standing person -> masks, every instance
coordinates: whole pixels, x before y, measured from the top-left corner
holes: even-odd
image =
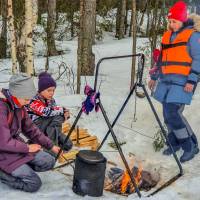
[[[59,106],[57,106],[54,98],[53,98],[56,87],[56,83],[49,73],[45,72],[43,72],[39,74],[38,88],[38,93],[32,98],[28,106],[27,107],[29,115],[33,121],[40,129],[47,136],[53,141],[53,143],[59,146],[63,147],[63,150],[68,151],[72,148],[72,143],[70,139],[68,139],[67,143],[63,144],[66,137],[62,132],[62,124],[64,120],[69,118],[69,111],[63,107]]]
[[[53,145],[52,141],[42,133],[32,121],[29,117],[27,112],[24,106],[29,103],[29,102],[32,97],[36,92],[33,81],[30,77],[25,74],[19,74],[11,76],[9,83],[9,89],[3,89],[0,93],[0,164],[0,180],[4,183],[11,187],[28,192],[34,192],[38,190],[42,184],[40,179],[36,172],[41,172],[49,170],[53,167],[55,163],[55,159],[49,154],[43,151],[42,147],[52,151],[57,154],[60,148]],[[30,140],[32,144],[27,144],[25,141],[25,137]]]
[[[195,15],[188,17],[187,12],[187,7],[186,3],[182,1],[179,1],[173,5],[169,11],[168,17],[169,23],[169,30],[165,32],[162,38],[161,53],[157,64],[159,71],[158,76],[151,76],[151,79],[148,84],[150,89],[153,90],[156,84],[156,80],[159,80],[154,94],[154,98],[162,103],[164,121],[168,129],[168,138],[174,150],[177,151],[181,148],[183,149],[183,154],[180,158],[180,162],[184,162],[190,160],[199,152],[198,143],[197,139],[192,129],[186,119],[183,115],[183,111],[186,104],[189,105],[191,102],[195,87],[198,81],[198,76],[200,72],[200,17]],[[172,154],[171,149],[168,147],[163,153],[164,155],[168,155]]]

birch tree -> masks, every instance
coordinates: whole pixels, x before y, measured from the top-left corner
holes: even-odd
[[[26,52],[25,65],[26,71],[28,75],[33,75],[33,44],[32,40],[33,34],[32,32],[33,28],[32,22],[33,16],[33,9],[32,0],[25,0],[25,33],[26,31],[25,40],[25,46]]]
[[[8,9],[8,26],[10,34],[11,46],[11,50],[12,66],[12,72],[15,73],[17,72],[17,65],[16,48],[16,38],[14,25],[13,12],[13,7],[12,0],[9,0],[7,1],[8,5],[7,3]]]

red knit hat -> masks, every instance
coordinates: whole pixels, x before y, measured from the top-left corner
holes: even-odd
[[[170,9],[168,15],[168,19],[175,19],[180,21],[183,22],[187,21],[187,4],[183,1],[179,1],[175,3]]]

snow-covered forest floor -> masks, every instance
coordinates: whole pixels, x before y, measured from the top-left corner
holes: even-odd
[[[160,172],[160,179],[158,186],[165,182],[178,173],[178,168],[173,157],[162,156],[162,152],[155,152],[152,144],[154,135],[158,130],[158,126],[146,98],[143,99],[137,98],[136,103],[136,120],[134,120],[135,95],[133,95],[130,100],[125,110],[114,128],[114,130],[120,142],[126,142],[122,148],[128,160],[131,160],[128,155],[134,155],[135,164],[142,163],[143,168],[153,172]],[[126,97],[129,91],[130,85],[131,59],[122,59],[107,61],[103,62],[100,68],[99,79],[101,98],[107,114],[111,122],[112,122]],[[0,199],[18,199],[22,200],[45,199],[82,199],[84,198],[73,193],[72,189],[73,169],[69,166],[61,170],[70,175],[66,176],[56,171],[51,171],[39,174],[43,182],[41,189],[37,193],[31,194],[14,190],[0,183]],[[169,200],[174,199],[179,200],[186,200],[191,199],[196,200],[200,200],[200,192],[199,188],[200,182],[200,154],[190,161],[183,164],[184,175],[168,187],[149,199],[154,200]],[[56,91],[55,98],[58,104],[68,107],[72,113],[70,121],[72,124],[80,108],[81,103],[85,98],[83,94],[83,86],[87,83],[93,86],[94,77],[83,77],[81,95],[73,94],[72,74],[69,79],[65,72],[57,82],[58,86]],[[131,54],[132,46],[132,41],[130,38],[121,40],[114,40],[108,36],[103,43],[95,45],[93,49],[96,56],[96,64],[100,58],[107,56],[113,56]],[[76,70],[77,40],[58,42],[62,49],[67,49],[66,54],[55,57],[50,57],[50,67],[49,71],[53,74],[54,78],[58,77],[58,67],[60,63],[65,62],[70,69],[76,74]],[[88,117],[84,113],[79,122],[79,126],[86,128],[101,141],[108,130],[101,113],[92,112]],[[199,125],[200,113],[198,110],[200,106],[200,90],[198,86],[195,95],[194,94],[192,105],[186,107],[184,114],[191,124],[200,141],[200,135]],[[108,160],[116,163],[122,168],[124,168],[117,152],[107,144],[113,140],[110,136],[101,150]],[[10,78],[11,59],[0,60],[0,82],[5,82]],[[104,195],[98,198],[94,198],[86,196],[84,199],[138,199],[136,194],[131,195],[127,198],[104,191]],[[45,62],[45,57],[36,57],[34,63],[37,72],[44,70]],[[147,39],[138,39],[137,43],[138,53],[143,51],[138,47],[144,47]],[[156,109],[162,120],[162,114],[161,105],[152,99]],[[144,81],[146,82],[148,78],[148,63],[145,69]],[[36,45],[37,52],[44,47],[38,42]],[[0,87],[7,87],[7,83],[0,83]],[[148,193],[142,192],[142,196],[147,196]],[[178,152],[179,158],[182,152]],[[37,79],[35,78],[36,87],[37,85]]]

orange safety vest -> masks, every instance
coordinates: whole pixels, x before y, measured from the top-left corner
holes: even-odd
[[[176,36],[176,37],[173,42],[170,42],[170,38],[172,33],[172,31],[168,31],[164,33],[162,40],[162,56],[161,69],[163,74],[179,74],[187,76],[189,75],[191,69],[192,59],[188,52],[187,48],[187,44],[191,36],[194,31],[193,29],[187,29],[182,31]]]

